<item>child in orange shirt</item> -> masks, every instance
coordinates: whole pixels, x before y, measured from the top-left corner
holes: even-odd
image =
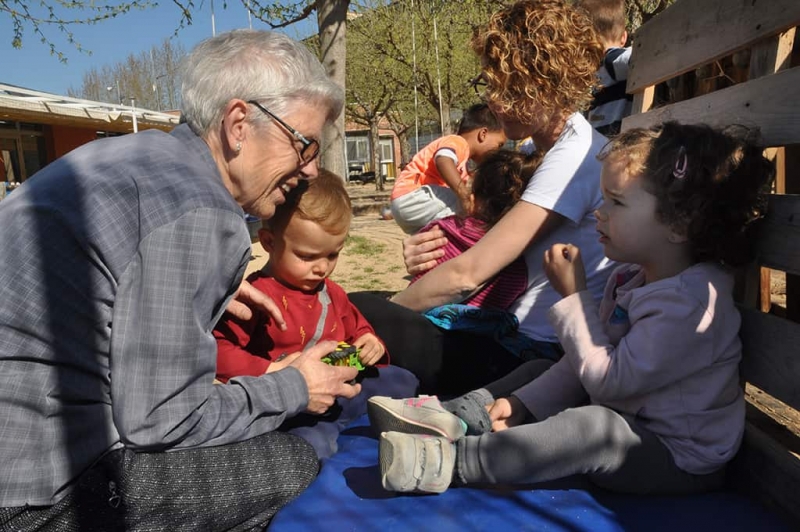
[[[449,135],[439,138],[418,152],[397,178],[391,194],[391,211],[396,222],[407,234],[413,234],[433,220],[456,214],[464,214],[469,203],[469,192],[467,163],[470,159],[479,164],[487,154],[503,146],[507,137],[487,104],[475,104],[465,111],[456,135]]]

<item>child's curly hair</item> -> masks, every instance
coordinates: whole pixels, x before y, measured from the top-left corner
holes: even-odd
[[[623,160],[627,176],[642,176],[644,188],[657,198],[656,215],[659,220],[687,237],[694,262],[716,262],[730,266],[743,265],[753,258],[753,223],[764,215],[768,193],[775,175],[774,164],[764,157],[758,131],[738,126],[717,130],[705,125],[683,125],[676,122],[668,122],[650,129],[633,129],[623,132],[608,143],[598,156],[601,161],[606,159]]]
[[[285,203],[277,207],[273,217],[262,222],[262,226],[275,232],[279,232],[284,230],[292,216],[297,216],[302,219],[312,221],[321,226],[327,233],[336,234],[348,230],[352,217],[352,209],[350,199],[341,177],[324,169],[319,169],[318,177],[312,180],[303,180],[287,195]]]
[[[587,108],[592,99],[591,89],[598,83],[597,72],[603,57],[604,49],[597,36],[591,19],[584,10],[571,7],[562,0],[522,0],[492,15],[487,25],[477,30],[471,42],[472,49],[482,59],[483,77],[487,83],[486,98],[504,114],[523,123],[533,123],[543,112],[562,110],[568,114]]]
[[[472,183],[472,192],[474,196],[473,207],[470,216],[482,222],[487,229],[494,225],[515,204],[519,201],[530,179],[541,163],[544,154],[538,151],[528,155],[517,151],[505,150],[498,150],[488,155],[476,170]]]

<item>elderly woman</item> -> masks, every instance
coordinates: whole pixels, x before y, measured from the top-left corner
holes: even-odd
[[[276,32],[236,31],[202,42],[189,57],[182,80],[184,123],[169,134],[153,130],[92,143],[75,150],[42,170],[0,205],[0,427],[0,528],[19,530],[217,530],[263,528],[276,510],[310,484],[319,469],[313,448],[298,437],[274,430],[287,418],[304,411],[321,414],[340,396],[353,397],[361,388],[347,383],[355,377],[356,369],[329,366],[318,360],[333,349],[333,342],[323,343],[298,356],[288,368],[261,376],[235,379],[228,385],[215,386],[216,344],[210,331],[238,289],[251,253],[244,213],[268,219],[300,180],[316,177],[320,135],[325,123],[341,113],[343,92],[328,79],[318,60],[301,45]]]
[[[605,257],[596,235],[594,211],[602,202],[599,184],[600,166],[596,156],[606,141],[578,112],[588,105],[604,51],[586,14],[570,7],[562,0],[522,0],[496,13],[474,38],[471,46],[481,60],[482,72],[475,82],[511,140],[531,137],[537,149],[547,152],[519,201],[476,245],[461,255],[438,266],[393,298],[394,306],[360,293],[351,298],[386,342],[395,364],[414,370],[427,392],[458,394],[479,387],[507,373],[528,358],[556,359],[562,354],[554,331],[547,321],[546,312],[560,297],[549,283],[542,269],[543,253],[556,242],[570,242],[580,247],[586,265],[589,289],[599,299],[612,265]],[[522,254],[528,267],[528,289],[509,309],[519,319],[521,358],[497,345],[492,338],[468,333],[439,330],[404,308],[420,311],[464,299]],[[445,244],[443,232],[434,230],[407,238],[405,253],[409,273],[415,274],[432,268],[442,253],[438,248]]]

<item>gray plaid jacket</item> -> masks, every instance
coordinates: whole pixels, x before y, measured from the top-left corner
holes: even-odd
[[[240,281],[250,254],[250,243],[242,211],[224,187],[207,145],[184,124],[169,134],[152,130],[122,137],[96,141],[75,150],[43,169],[0,204],[0,507],[51,504],[60,499],[70,482],[107,451],[122,446],[147,452],[218,445],[244,440],[275,429],[285,418],[305,409],[308,391],[300,373],[292,368],[264,376],[235,379],[227,386],[213,386],[217,348],[211,332]]]

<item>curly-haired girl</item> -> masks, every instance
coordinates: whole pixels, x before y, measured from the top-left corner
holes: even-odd
[[[464,299],[522,255],[528,267],[528,289],[508,308],[519,320],[519,330],[542,354],[561,350],[555,332],[546,319],[547,310],[560,299],[541,268],[541,256],[554,242],[573,242],[583,248],[590,291],[598,300],[614,263],[604,258],[594,230],[595,222],[593,212],[602,202],[599,185],[600,165],[596,157],[606,141],[579,112],[589,104],[603,50],[587,12],[572,7],[563,0],[522,0],[495,13],[473,39],[472,46],[481,59],[484,97],[510,139],[532,138],[537,150],[544,152],[544,158],[519,200],[472,248],[455,258],[436,266],[446,240],[444,233],[436,229],[407,238],[405,245],[406,266],[412,275],[435,268],[391,300],[417,312]],[[430,393],[461,393],[494,380],[521,364],[523,360],[492,345],[478,343],[471,334],[444,333],[428,330],[384,303],[372,305],[357,297],[353,300],[390,345],[393,333],[384,333],[384,329],[396,329],[400,323],[407,329],[390,352],[401,354],[399,363],[417,374]],[[419,345],[407,345],[419,338],[428,338]]]
[[[740,317],[732,298],[733,276],[730,267],[745,263],[750,256],[753,221],[761,216],[774,168],[744,130],[715,131],[709,127],[667,123],[661,128],[624,131],[601,155],[603,203],[597,211],[597,227],[606,255],[626,264],[618,267],[610,278],[599,306],[588,291],[580,249],[570,244],[557,244],[545,253],[544,267],[552,284],[563,297],[548,313],[567,354],[548,370],[540,360],[522,367],[499,381],[442,405],[437,400],[391,400],[375,397],[368,408],[376,427],[406,431],[381,434],[381,462],[384,488],[397,491],[443,491],[452,483],[533,483],[582,473],[604,488],[633,493],[692,493],[721,487],[725,465],[735,455],[743,436],[745,407],[738,371],[742,348],[738,335]],[[477,434],[464,437],[459,417]],[[431,433],[436,437],[408,435],[411,431]]]
[[[540,151],[526,154],[517,151],[499,150],[488,155],[476,169],[471,181],[471,202],[467,216],[453,215],[430,223],[421,230],[426,231],[437,227],[447,235],[447,243],[443,248],[444,254],[437,262],[443,262],[458,256],[474,245],[520,198],[529,180],[543,159]],[[527,289],[527,267],[521,256],[511,263],[477,292],[464,300],[462,304],[483,308],[506,309]],[[421,272],[411,280],[416,281],[427,272]]]

